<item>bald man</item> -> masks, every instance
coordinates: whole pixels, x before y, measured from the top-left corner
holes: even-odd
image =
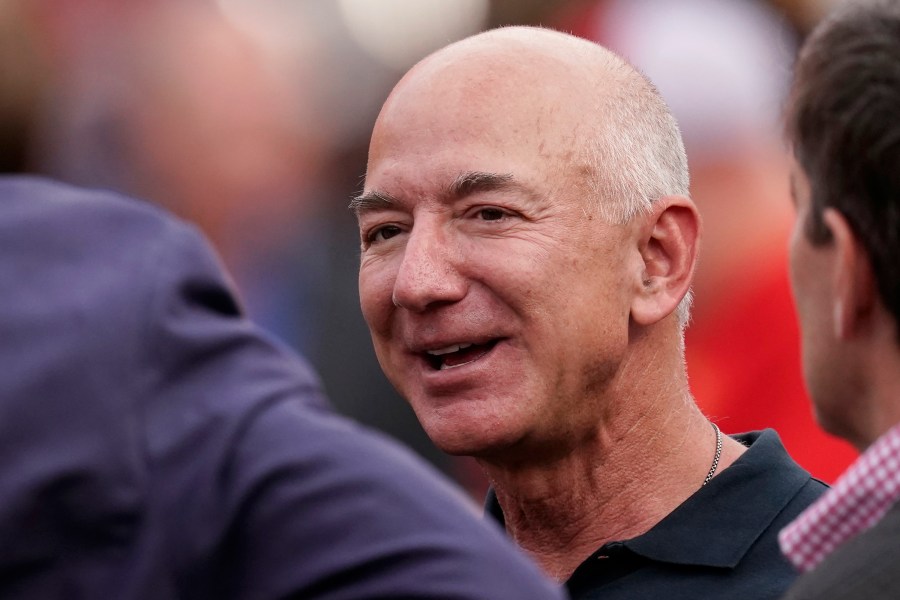
[[[653,85],[621,59],[597,45],[557,32],[532,28],[507,28],[479,34],[435,53],[415,66],[392,91],[374,127],[364,190],[351,204],[358,218],[362,249],[359,279],[361,303],[382,369],[413,408],[431,439],[447,453],[475,456],[492,484],[487,509],[552,578],[566,583],[573,598],[773,598],[788,586],[794,574],[776,547],[776,532],[825,489],[787,456],[774,431],[726,437],[697,409],[687,384],[682,343],[700,234],[700,218],[688,194],[687,164],[677,125]]]

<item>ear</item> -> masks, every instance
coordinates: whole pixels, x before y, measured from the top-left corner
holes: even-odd
[[[828,208],[823,211],[823,220],[833,236],[834,252],[834,262],[832,270],[832,286],[833,318],[836,338],[847,339],[857,334],[871,313],[878,296],[875,279],[867,253],[844,216],[838,211],[832,208]]]
[[[673,312],[689,290],[696,263],[700,237],[701,222],[696,208],[689,198],[682,196],[666,196],[655,201],[639,232],[638,248],[641,256],[643,269],[631,306],[631,315],[635,322],[641,325],[649,325],[661,320]]]

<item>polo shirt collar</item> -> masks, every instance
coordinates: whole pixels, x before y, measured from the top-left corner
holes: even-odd
[[[810,475],[797,467],[784,448],[775,430],[767,430],[731,436],[749,448],[737,460],[691,496],[649,531],[622,543],[631,551],[651,560],[675,564],[730,568],[735,567],[755,542],[809,479]],[[503,514],[493,490],[489,490],[485,511],[504,525]]]
[[[678,564],[733,568],[738,564],[751,547],[810,478],[809,474],[795,466],[774,430],[768,429],[763,431],[731,436],[749,448],[735,462],[690,497],[649,531],[623,543],[632,551],[653,560]]]

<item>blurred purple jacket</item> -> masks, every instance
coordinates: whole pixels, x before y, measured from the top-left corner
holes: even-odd
[[[520,600],[562,597],[491,523],[481,521],[459,492],[403,447],[332,413],[309,366],[243,317],[228,280],[210,247],[191,227],[140,201],[69,187],[34,178],[0,178],[0,597],[7,599],[308,599],[421,598]]]

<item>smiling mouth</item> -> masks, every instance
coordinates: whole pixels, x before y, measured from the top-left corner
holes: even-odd
[[[426,351],[424,355],[429,365],[436,370],[445,370],[460,367],[471,363],[478,360],[490,352],[499,340],[493,340],[487,343],[481,344],[461,343],[438,349]]]

